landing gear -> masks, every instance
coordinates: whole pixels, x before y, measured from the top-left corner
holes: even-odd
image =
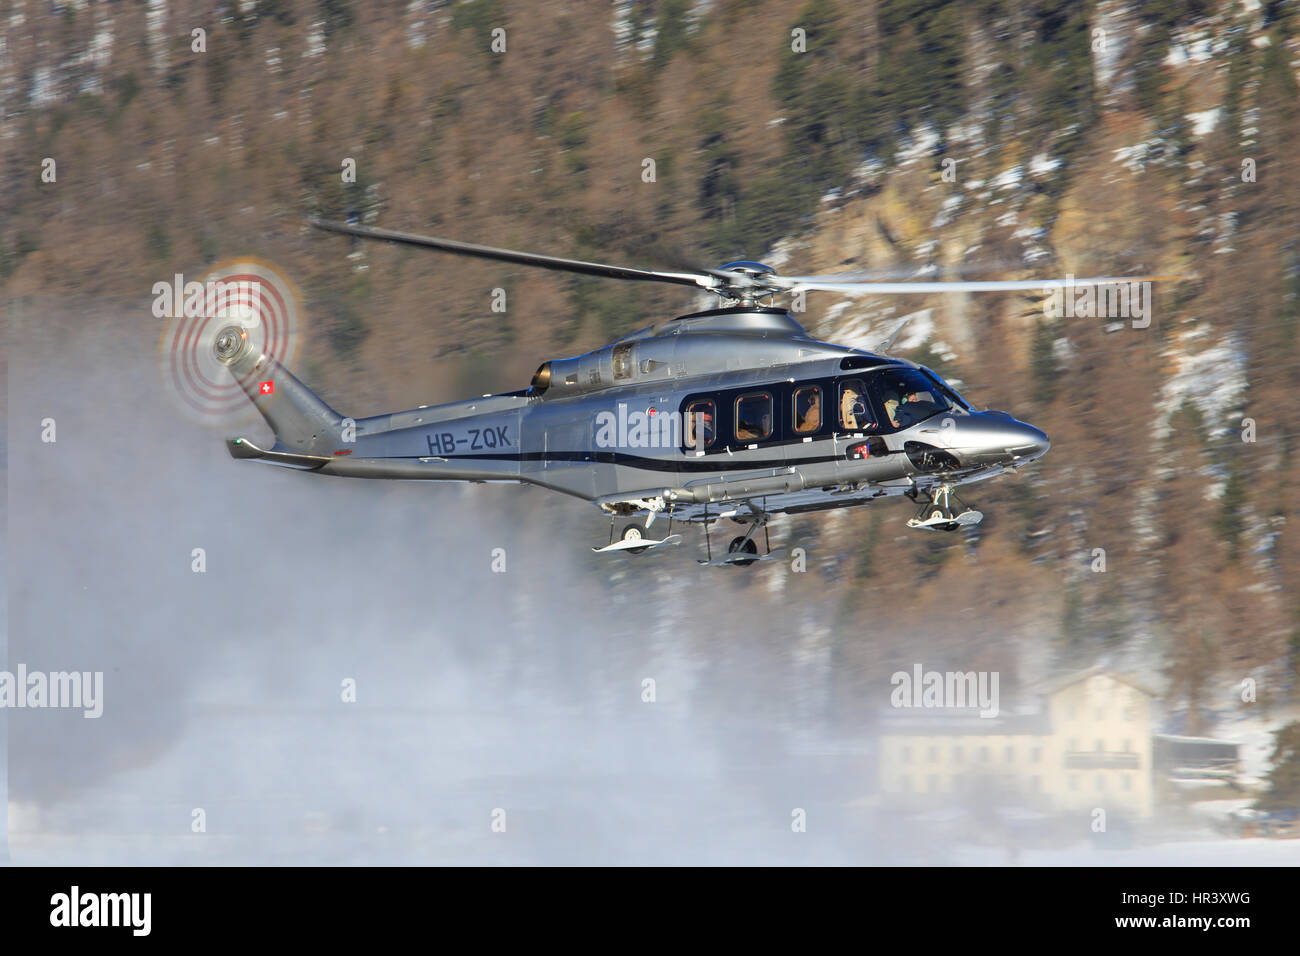
[[[625,551],[631,554],[640,554],[654,548],[678,545],[682,539],[681,535],[671,533],[672,527],[671,514],[668,528],[669,534],[661,539],[652,539],[647,536],[648,527],[653,518],[653,512],[645,527],[635,521],[625,525],[617,542],[614,536],[615,525],[613,516],[611,516],[610,543],[605,547],[592,548],[593,552],[600,553],[615,551]]]
[[[965,526],[978,524],[983,519],[983,514],[962,504],[950,484],[945,483],[934,487],[930,493],[931,500],[922,506],[914,517],[907,522],[908,527],[929,530],[953,532]],[[960,510],[954,509],[952,505],[953,500],[960,504]]]
[[[758,561],[775,560],[783,556],[785,548],[771,549],[767,526],[771,516],[761,507],[751,502],[745,502],[750,513],[742,515],[731,511],[723,515],[738,523],[749,524],[749,528],[744,535],[733,538],[728,545],[727,554],[714,558],[712,554],[708,512],[706,507],[704,521],[707,559],[700,559],[699,564],[713,566],[733,566],[747,567]],[[763,531],[765,551],[760,556],[755,538],[760,529]]]
[[[746,536],[741,536],[733,539],[728,546],[728,553],[733,555],[744,554],[757,555],[757,546],[752,539]],[[747,559],[738,557],[731,559],[731,563],[744,567],[753,564],[757,558]]]
[[[621,539],[627,547],[626,550],[632,554],[639,554],[644,552],[648,546],[634,546],[634,542],[639,542],[644,539],[641,526],[636,523],[631,523],[625,527],[621,535]]]

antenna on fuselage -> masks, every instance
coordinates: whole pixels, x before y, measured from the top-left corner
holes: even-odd
[[[889,354],[904,329],[911,320],[910,316],[903,319],[890,336],[879,344],[874,350],[879,354]]]

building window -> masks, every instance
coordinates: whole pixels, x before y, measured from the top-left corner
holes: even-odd
[[[823,408],[821,387],[816,386],[809,386],[796,389],[793,396],[794,424],[795,432],[801,434],[811,434],[820,430],[823,418],[822,413]]]

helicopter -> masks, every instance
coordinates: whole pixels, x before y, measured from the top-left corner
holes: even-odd
[[[960,501],[957,488],[1017,470],[1047,454],[1051,441],[1042,430],[1003,411],[978,410],[931,369],[889,354],[903,326],[872,351],[816,340],[774,297],[827,291],[845,296],[1060,289],[1143,281],[1156,277],[971,281],[884,281],[863,273],[784,276],[759,261],[735,261],[714,269],[656,271],[508,250],[345,222],[310,219],[311,226],[336,234],[603,278],[674,284],[715,294],[719,305],[647,326],[582,355],[544,361],[524,389],[362,418],[343,417],[233,323],[216,332],[211,345],[216,361],[227,368],[274,433],[274,445],[263,449],[244,436],[227,440],[230,455],[326,475],[353,478],[527,483],[589,501],[610,518],[610,541],[591,550],[637,554],[682,543],[673,526],[703,526],[706,566],[743,566],[776,558],[766,527],[773,516],[820,512],[903,495],[919,506],[907,527],[947,533],[978,524],[984,515]],[[744,529],[715,554],[710,527],[723,518]],[[661,537],[651,529],[663,517]]]

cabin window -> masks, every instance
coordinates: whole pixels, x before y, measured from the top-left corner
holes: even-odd
[[[716,439],[716,408],[713,400],[695,400],[686,407],[684,437],[685,448],[704,449],[713,445]]]
[[[735,436],[738,442],[751,443],[767,439],[772,434],[773,420],[773,400],[771,394],[766,392],[758,392],[742,395],[735,400]]]
[[[820,430],[822,423],[822,389],[817,386],[807,386],[796,389],[793,395],[794,427],[795,432],[801,434],[811,434]]]
[[[854,432],[875,428],[875,422],[868,405],[866,389],[861,379],[847,379],[840,383],[839,418],[840,426],[847,431]]]

